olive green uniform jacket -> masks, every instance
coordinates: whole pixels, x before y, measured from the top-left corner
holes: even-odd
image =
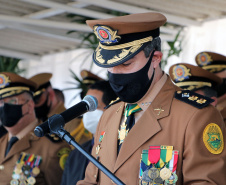
[[[195,107],[175,98],[176,91],[181,89],[172,84],[169,77],[166,82],[154,100],[142,116],[135,124],[125,139],[117,156],[118,131],[120,124],[123,111],[120,106],[124,107],[125,103],[120,102],[113,105],[105,111],[100,121],[96,132],[95,141],[92,154],[95,157],[99,156],[99,161],[127,185],[139,185],[139,173],[142,150],[147,150],[150,145],[166,145],[173,146],[175,150],[179,150],[179,155],[176,173],[178,177],[177,185],[209,185],[221,185],[226,184],[226,155],[225,144],[226,133],[225,126],[219,112],[211,105],[201,109]],[[209,151],[203,141],[203,133],[209,123],[214,123],[218,125],[223,135],[223,139],[221,136],[221,148],[216,151],[224,150],[219,154],[214,154]],[[79,185],[97,184],[106,185],[113,184],[111,180],[90,162],[86,170],[86,175],[84,180],[77,183]],[[100,143],[99,140],[102,131],[106,131],[104,137]],[[95,153],[98,143],[100,148],[98,155]],[[158,114],[157,108],[161,108],[165,110]]]
[[[66,142],[62,141],[55,143],[46,137],[40,137],[35,136],[34,131],[30,132],[21,139],[14,144],[5,158],[5,151],[7,146],[8,138],[8,134],[4,135],[0,140],[0,185],[9,185],[12,178],[13,171],[17,161],[19,159],[21,152],[24,152],[30,154],[38,155],[42,157],[42,161],[40,165],[40,172],[36,178],[36,185],[56,185],[60,184],[61,179],[63,171],[60,166],[59,162],[61,157],[58,152],[61,150],[66,148],[70,150],[69,146]]]

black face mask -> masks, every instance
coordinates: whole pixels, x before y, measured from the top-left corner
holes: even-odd
[[[136,72],[127,74],[116,74],[108,72],[109,78],[109,82],[112,88],[118,97],[123,101],[129,103],[134,103],[141,99],[146,93],[148,90],[153,80],[155,71],[154,69],[151,79],[149,79],[148,74],[148,73],[151,63],[154,53],[154,51],[153,51],[147,63],[143,68]]]
[[[50,111],[51,106],[52,105],[48,106],[48,95],[46,99],[47,100],[43,103],[44,104],[38,107],[35,107],[35,111],[36,115],[37,118],[42,120],[43,121],[47,120],[48,116],[46,115],[48,115]]]
[[[218,86],[217,87],[217,96],[219,97],[225,94],[226,92],[226,78],[223,78],[223,83]]]
[[[23,116],[22,111],[22,106],[26,104],[28,101],[27,102],[21,105],[16,105],[5,103],[3,107],[0,107],[0,118],[3,126],[9,127],[13,127],[24,115],[26,115],[25,113]]]

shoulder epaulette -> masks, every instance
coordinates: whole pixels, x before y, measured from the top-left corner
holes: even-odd
[[[58,136],[55,134],[46,134],[45,136],[50,140],[55,143],[62,142],[62,139]]]
[[[115,100],[113,100],[109,103],[110,104],[103,108],[106,109],[107,109],[111,106],[121,101],[119,97]]]
[[[175,94],[175,98],[179,100],[189,104],[197,108],[202,109],[204,107],[205,107],[211,103],[215,101],[214,100],[210,98],[196,93],[188,90],[183,90],[179,91],[176,91]]]

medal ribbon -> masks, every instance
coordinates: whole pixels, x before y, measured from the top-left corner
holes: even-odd
[[[175,150],[173,150],[173,154],[172,158],[169,163],[169,168],[172,172],[176,171],[178,159],[179,151]]]
[[[148,152],[148,160],[154,165],[158,162],[160,158],[160,154],[161,150],[160,146],[150,146]]]
[[[160,159],[158,163],[158,167],[162,168],[165,164],[167,168],[168,166],[168,162],[171,160],[172,156],[173,146],[167,146],[163,145],[162,144],[161,149]]]

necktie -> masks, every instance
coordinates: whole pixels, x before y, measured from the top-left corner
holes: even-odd
[[[126,108],[125,109],[124,116],[125,114],[125,121],[121,124],[120,129],[119,131],[118,129],[118,137],[119,141],[118,146],[118,153],[124,140],[128,133],[132,128],[135,123],[135,121],[134,114],[138,111],[143,110],[138,106],[140,105],[134,104],[127,104]]]
[[[6,156],[15,142],[19,140],[18,139],[17,137],[12,137],[8,143],[7,148],[5,153],[5,157]]]

